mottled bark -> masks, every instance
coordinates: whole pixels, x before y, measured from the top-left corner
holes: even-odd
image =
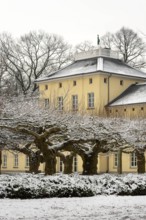
[[[2,161],[2,151],[0,149],[0,173],[1,175],[1,171]]]
[[[86,155],[86,154],[82,156],[83,164],[83,173],[81,174],[86,175],[90,175],[97,174],[97,170],[98,154],[96,153],[92,153],[94,154],[90,154]]]
[[[118,157],[118,159],[117,172],[118,174],[122,174],[122,149],[119,149],[117,153]]]
[[[137,160],[137,172],[140,173],[145,173],[145,158],[144,151],[138,151],[136,152]]]
[[[56,156],[51,155],[47,155],[44,157],[45,163],[45,175],[52,175],[56,173],[56,165],[57,159],[56,161]]]
[[[73,173],[73,155],[67,155],[65,160],[64,163],[64,174],[69,174]]]

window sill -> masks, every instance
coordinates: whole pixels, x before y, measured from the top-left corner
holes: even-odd
[[[20,167],[16,166],[18,167],[12,167],[18,169]]]
[[[94,110],[96,108],[94,107],[88,107],[87,110]]]

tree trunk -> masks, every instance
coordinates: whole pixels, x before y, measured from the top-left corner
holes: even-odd
[[[83,173],[81,174],[86,175],[92,175],[97,174],[97,166],[98,158],[98,154],[92,153],[94,154],[87,155],[83,155],[82,160],[83,158]]]
[[[64,161],[64,174],[69,174],[73,173],[73,156],[69,155],[67,156],[66,157]]]
[[[36,158],[29,156],[29,172],[31,173],[35,173],[35,174],[39,173],[39,169],[40,161],[39,163],[38,158]]]
[[[117,172],[118,174],[122,174],[122,149],[119,149],[117,155],[118,155],[118,159]]]
[[[137,172],[140,173],[145,173],[145,158],[144,151],[138,151],[136,152],[137,160]]]
[[[0,149],[0,173],[1,175],[1,171],[2,161],[2,151]]]
[[[45,175],[52,175],[56,173],[56,156],[51,155],[51,156],[48,155],[44,157],[45,163]]]

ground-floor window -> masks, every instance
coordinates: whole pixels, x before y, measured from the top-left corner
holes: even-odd
[[[59,168],[60,172],[63,172],[64,171],[64,167],[63,160],[62,161],[60,157],[60,162],[59,166],[60,164]]]
[[[76,172],[78,171],[78,163],[77,156],[78,155],[74,156],[73,161],[73,171]]]
[[[137,165],[137,157],[134,151],[132,154],[131,152],[130,161],[130,166],[132,167],[136,167]]]
[[[2,165],[3,167],[7,167],[7,155],[5,153],[2,158]]]

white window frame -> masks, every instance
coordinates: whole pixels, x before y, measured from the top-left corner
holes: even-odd
[[[19,165],[19,159],[18,154],[14,154],[14,167],[18,167]]]
[[[133,167],[137,167],[137,157],[135,152],[132,152],[130,156],[130,166]]]
[[[73,170],[74,172],[78,172],[78,160],[77,155],[73,157]]]
[[[118,165],[118,153],[115,153],[114,156],[114,167],[117,167]]]
[[[49,99],[47,98],[48,99],[44,99],[44,102],[45,108],[49,107]]]
[[[63,96],[59,96],[58,99],[58,110],[62,111],[63,109]]]
[[[25,166],[28,167],[29,167],[29,157],[30,156],[26,155],[25,160]]]
[[[5,153],[2,158],[2,167],[5,167],[6,169],[7,165],[7,155]]]
[[[90,109],[94,108],[94,93],[92,92],[90,93],[88,93],[88,107],[89,109],[92,108]]]
[[[62,161],[60,157],[59,164],[59,171],[62,172],[64,171],[64,166],[63,159]]]
[[[78,95],[72,95],[72,110],[74,111],[78,110]]]

